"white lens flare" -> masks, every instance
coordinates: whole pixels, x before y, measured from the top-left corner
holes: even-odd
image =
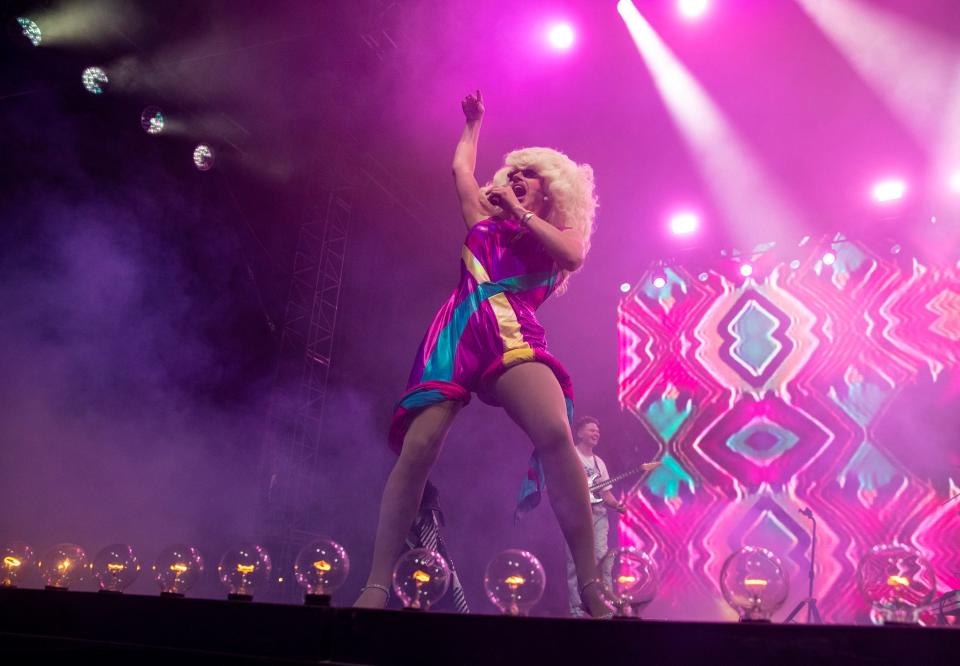
[[[700,222],[696,214],[689,212],[682,212],[676,214],[671,217],[669,224],[671,232],[676,235],[690,235],[698,229]]]
[[[874,200],[879,203],[886,203],[903,199],[906,192],[906,185],[904,181],[896,179],[891,179],[879,182],[875,185],[872,191]]]
[[[704,15],[709,7],[709,0],[679,0],[678,5],[678,10],[685,18],[692,19],[697,19]]]
[[[552,47],[558,50],[566,50],[572,47],[575,40],[575,34],[571,25],[567,23],[559,23],[553,25],[548,29],[547,38]]]

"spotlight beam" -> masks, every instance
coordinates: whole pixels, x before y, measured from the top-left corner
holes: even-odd
[[[667,46],[630,0],[620,0],[617,7],[674,121],[692,153],[703,178],[733,229],[737,242],[750,242],[751,229],[759,222],[763,223],[766,237],[778,238],[799,224],[799,216],[785,194],[765,174],[758,161],[729,124],[721,111],[702,87]]]
[[[926,30],[871,3],[860,0],[796,0],[800,6],[838,49],[860,76],[880,95],[895,114],[924,146],[938,137],[950,86],[957,81],[958,48],[931,30]]]

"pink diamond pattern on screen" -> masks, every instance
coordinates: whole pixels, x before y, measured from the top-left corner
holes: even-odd
[[[663,572],[661,593],[649,610],[650,616],[701,619],[731,618],[715,583],[725,557],[742,545],[764,545],[780,555],[791,576],[791,597],[784,612],[805,597],[810,523],[798,510],[810,506],[818,524],[816,595],[825,621],[868,621],[869,613],[853,580],[859,559],[874,544],[896,541],[914,544],[936,568],[941,592],[960,587],[960,506],[943,504],[960,486],[960,446],[942,428],[956,428],[960,388],[960,274],[955,264],[925,265],[861,243],[839,240],[829,245],[837,260],[828,265],[819,260],[824,251],[810,246],[810,257],[791,270],[788,257],[753,262],[764,267],[749,281],[725,264],[659,269],[667,278],[664,289],[639,289],[621,301],[619,309],[619,402],[656,441],[662,466],[648,475],[621,523],[621,542],[650,551]]]

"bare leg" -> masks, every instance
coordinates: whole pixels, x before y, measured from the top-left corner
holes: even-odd
[[[393,567],[402,549],[405,538],[416,516],[428,476],[438,456],[454,418],[462,406],[458,401],[448,401],[427,407],[414,418],[406,434],[400,455],[387,481],[382,498],[374,549],[373,561],[367,583],[390,587]],[[353,605],[358,607],[381,608],[386,605],[387,597],[382,590],[371,588],[364,591]]]
[[[510,416],[530,437],[543,465],[548,493],[553,510],[572,554],[577,575],[588,611],[595,617],[610,611],[603,602],[600,586],[592,584],[583,589],[584,584],[599,578],[599,570],[594,555],[593,525],[586,478],[583,467],[576,453],[567,417],[565,400],[560,387],[552,371],[544,364],[531,362],[518,365],[506,371],[497,382],[496,391],[497,397]]]

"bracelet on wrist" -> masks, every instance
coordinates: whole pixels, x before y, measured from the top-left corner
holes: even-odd
[[[528,211],[523,213],[520,220],[523,225],[527,225],[529,222],[535,215],[532,211]]]

